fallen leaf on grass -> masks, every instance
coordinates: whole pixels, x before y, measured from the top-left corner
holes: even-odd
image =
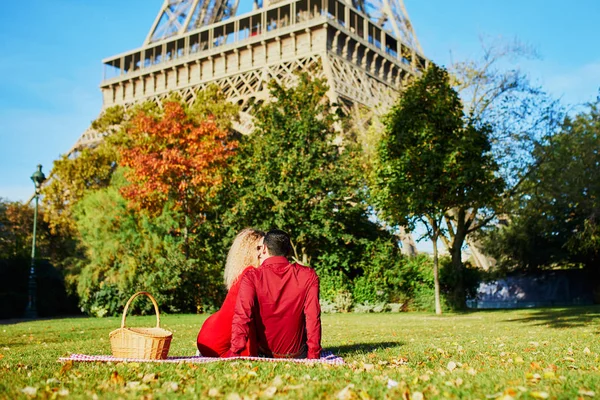
[[[578,392],[579,395],[584,396],[593,397],[595,396],[595,392],[591,390],[584,389],[580,389]]]
[[[147,383],[156,381],[158,379],[158,375],[155,373],[150,373],[145,375],[144,375],[142,379],[142,382]]]
[[[353,395],[353,393],[352,389],[354,388],[354,384],[349,384],[344,388],[336,394],[336,399],[341,400],[348,400],[352,399]]]
[[[28,396],[29,396],[33,397],[37,395],[37,388],[28,386],[22,389],[21,388],[21,392]]]
[[[70,393],[68,389],[62,388],[57,393],[57,395],[61,397],[65,397],[69,396]]]
[[[423,393],[419,392],[413,392],[412,395],[412,400],[423,400],[424,398]]]
[[[277,387],[273,386],[271,386],[269,387],[263,391],[262,395],[268,398],[272,398],[275,395],[277,391]]]
[[[541,391],[534,391],[529,393],[531,397],[535,398],[536,399],[545,399],[549,398],[549,394],[547,392]]]
[[[131,390],[138,390],[142,388],[141,382],[137,381],[131,381],[126,383],[126,389]]]
[[[210,397],[219,397],[221,395],[218,389],[216,388],[211,388],[210,390],[209,388],[208,395]]]
[[[447,369],[451,372],[455,369],[457,368],[457,364],[453,361],[450,361],[447,365]]]
[[[559,369],[558,368],[555,364],[548,364],[548,366],[543,370],[547,371],[551,371],[550,370],[554,372],[555,372]]]
[[[550,369],[545,369],[544,371],[544,375],[543,375],[545,379],[552,379],[556,377],[556,375],[554,371]]]
[[[572,357],[564,357],[565,362],[566,361],[575,362],[575,359]]]
[[[67,361],[62,365],[62,366],[59,373],[62,375],[72,369],[73,365],[73,361],[71,360]]]
[[[172,382],[166,382],[163,384],[163,388],[166,388],[167,390],[175,392],[176,391],[179,389],[179,384],[176,382]]]
[[[113,371],[111,374],[110,378],[110,382],[113,384],[118,385],[124,385],[124,379],[123,377],[119,375],[117,371]]]
[[[408,360],[406,357],[402,357],[402,356],[396,359],[393,359],[391,362],[396,365],[404,365],[408,364]]]
[[[584,354],[590,354],[591,352],[589,348],[587,347],[585,347],[583,351]]]
[[[283,381],[282,377],[279,375],[278,375],[273,379],[272,386],[278,387],[282,386],[284,382]]]

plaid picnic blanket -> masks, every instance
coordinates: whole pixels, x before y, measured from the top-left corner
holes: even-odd
[[[289,362],[303,364],[308,364],[319,363],[333,365],[341,365],[345,364],[343,358],[335,355],[330,351],[323,350],[320,359],[293,359],[253,357],[212,358],[211,357],[193,356],[168,357],[163,360],[155,360],[128,358],[119,358],[108,355],[96,355],[72,354],[68,357],[62,357],[57,360],[60,362],[74,361],[77,362],[116,362],[159,363],[199,363],[224,362],[238,360],[277,362]]]

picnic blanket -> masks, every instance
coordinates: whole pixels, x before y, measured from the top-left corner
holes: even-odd
[[[199,363],[224,362],[240,360],[271,362],[289,362],[303,364],[311,364],[318,363],[332,365],[341,365],[345,364],[343,358],[335,355],[330,351],[325,350],[321,352],[321,359],[291,359],[279,358],[247,357],[217,358],[197,356],[189,356],[167,357],[167,359],[161,360],[138,359],[132,358],[119,358],[108,355],[96,355],[72,354],[68,357],[62,357],[57,360],[60,362],[65,362],[69,361],[80,362],[112,362],[116,363],[121,362],[152,363]]]

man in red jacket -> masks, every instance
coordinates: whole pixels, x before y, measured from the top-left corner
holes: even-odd
[[[284,231],[272,230],[267,233],[258,247],[260,267],[248,271],[242,278],[233,318],[232,327],[231,346],[228,357],[238,356],[245,346],[251,329],[255,329],[259,354],[267,357],[284,358],[300,358],[319,359],[321,350],[321,329],[319,295],[319,279],[312,268],[289,262],[286,258],[291,250],[290,238]]]

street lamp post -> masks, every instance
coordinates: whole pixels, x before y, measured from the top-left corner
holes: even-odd
[[[36,237],[38,207],[38,203],[41,185],[45,181],[46,177],[42,171],[42,165],[38,165],[36,170],[31,177],[31,179],[35,186],[35,205],[34,214],[33,233],[32,244],[31,261],[28,285],[28,304],[25,313],[25,318],[34,319],[38,317],[37,313],[36,300],[37,285],[36,282],[35,259]]]

